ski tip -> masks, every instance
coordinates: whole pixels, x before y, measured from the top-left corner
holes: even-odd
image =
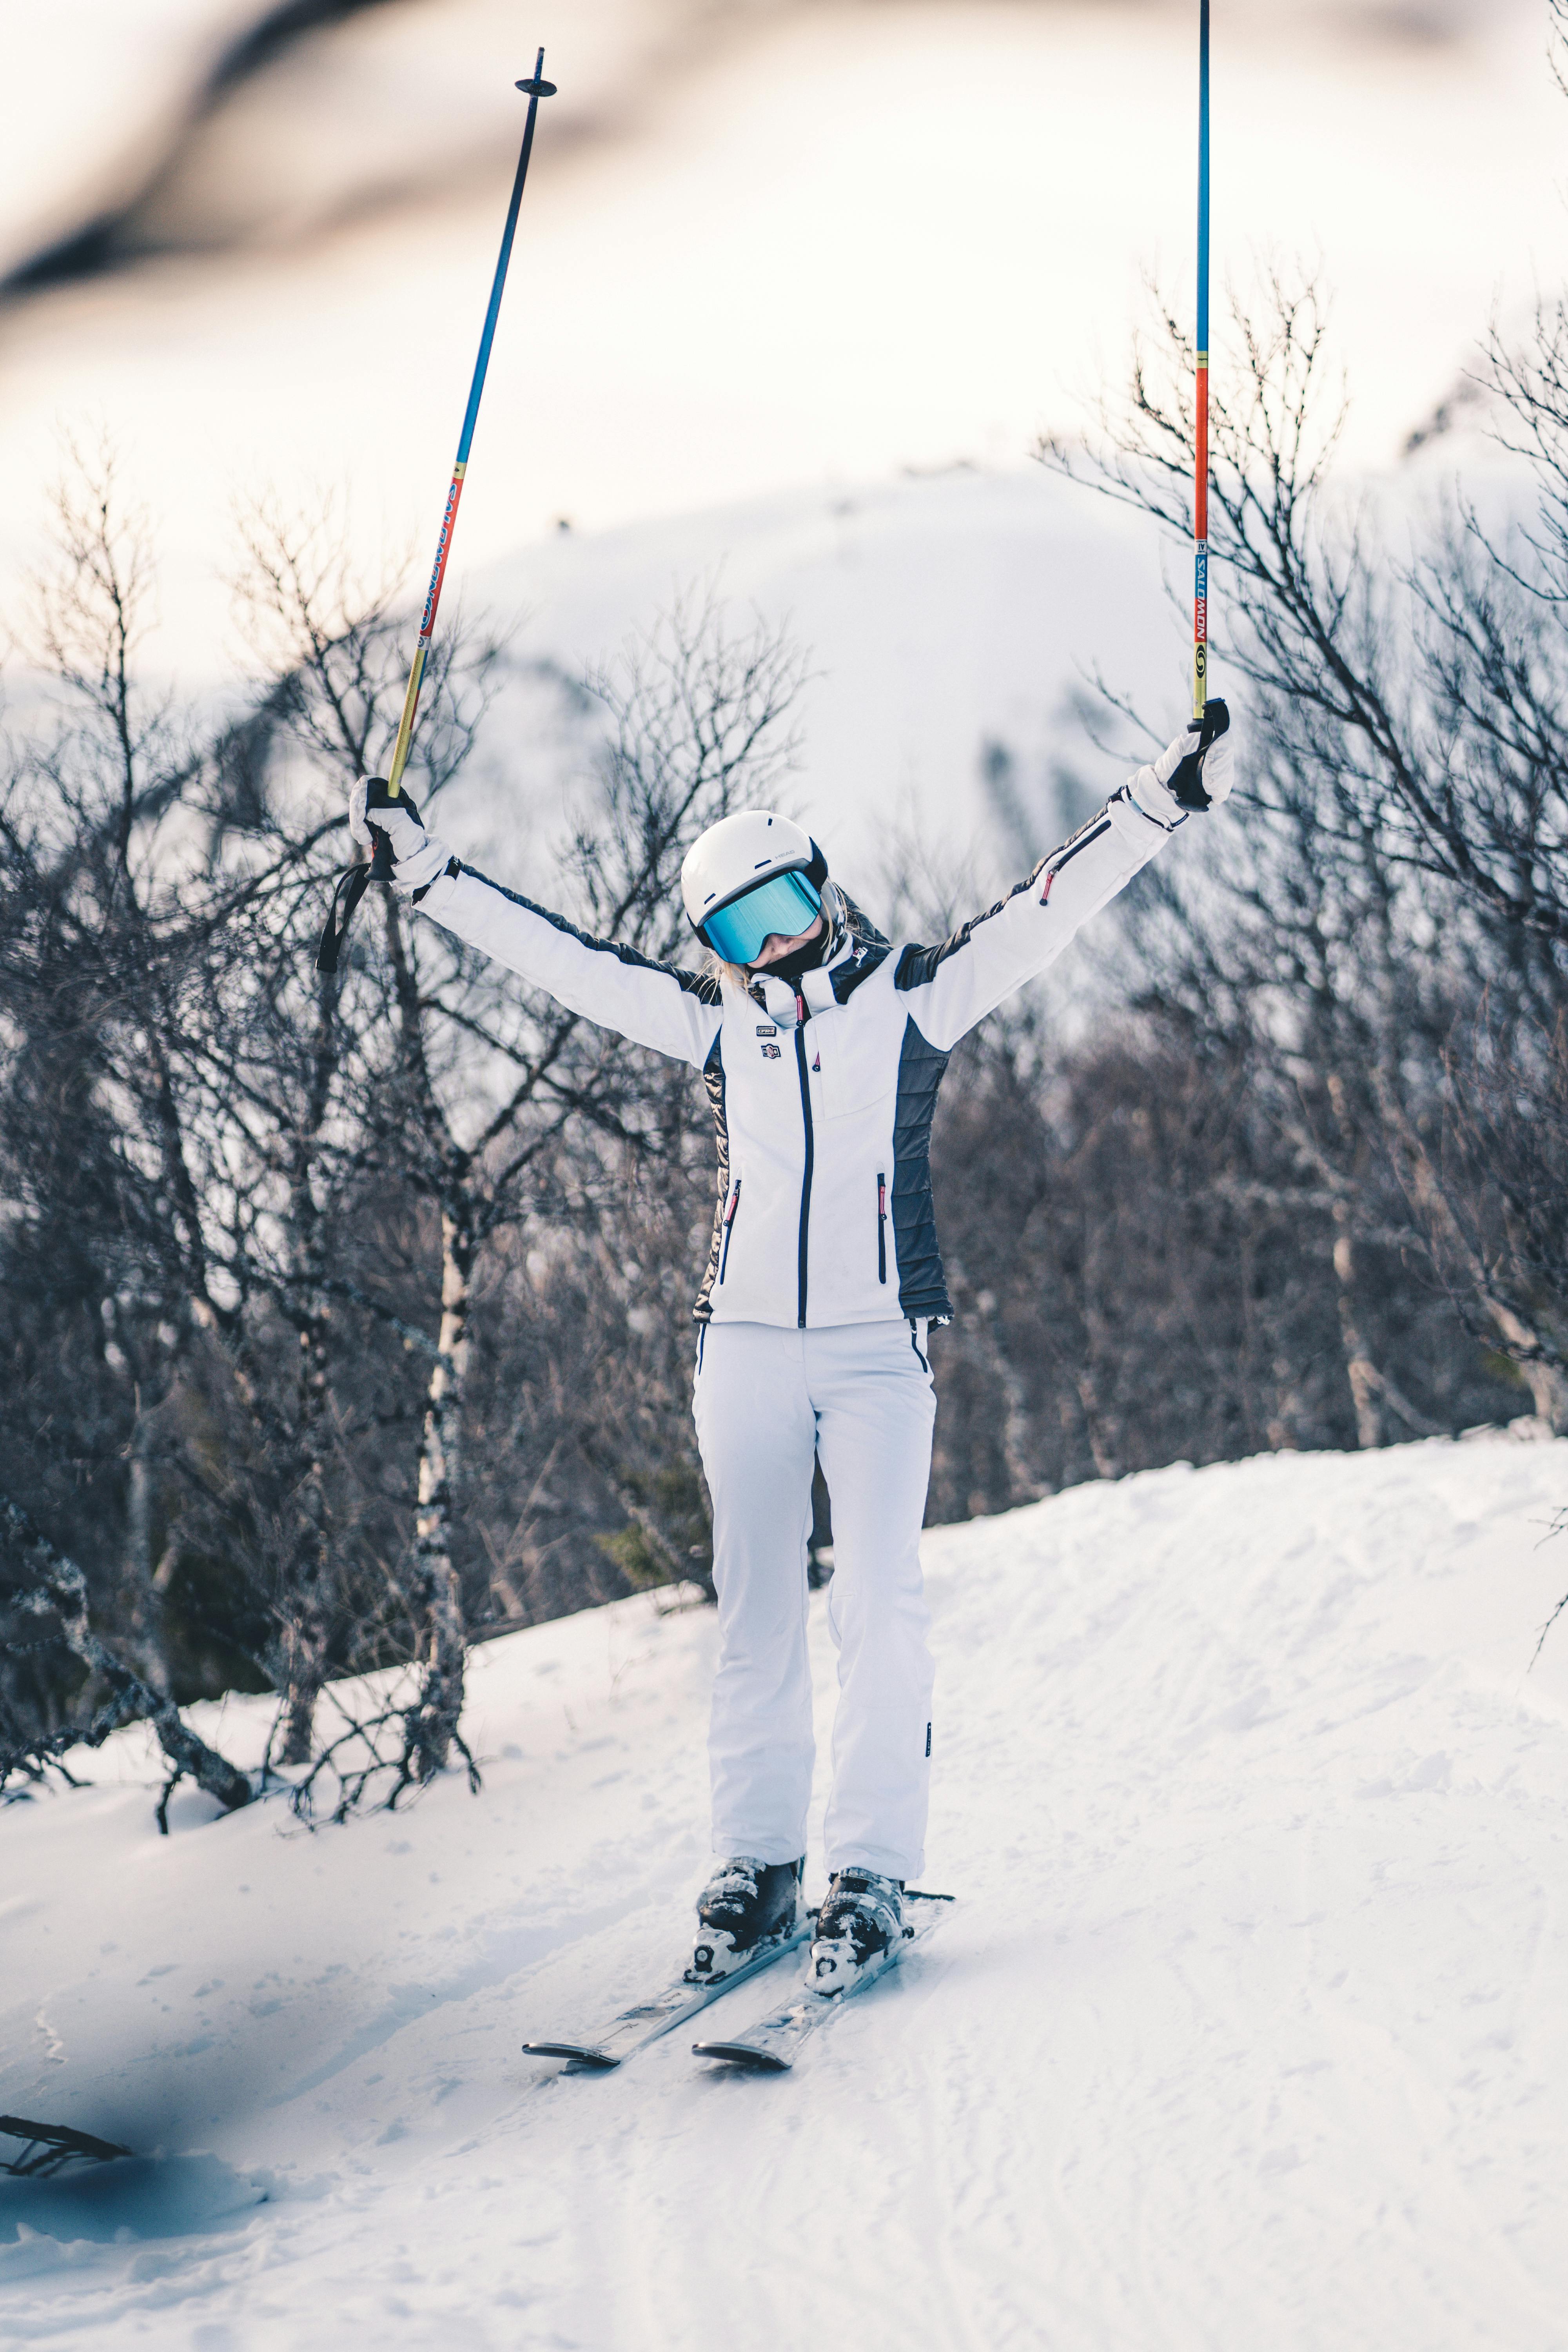
[[[729,2042],[697,2042],[692,2045],[693,2055],[727,2063],[744,2071],[769,2073],[789,2071],[790,2061],[769,2053],[752,2045]]]
[[[588,2046],[551,2042],[530,2042],[521,2045],[525,2054],[568,2059],[591,2071],[608,2072],[619,2064],[618,2059]]]

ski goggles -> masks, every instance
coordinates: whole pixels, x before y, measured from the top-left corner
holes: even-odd
[[[822,911],[821,898],[801,872],[790,870],[772,876],[704,919],[700,926],[700,934],[722,961],[742,966],[751,964],[767,939],[776,934],[791,940],[810,927]]]

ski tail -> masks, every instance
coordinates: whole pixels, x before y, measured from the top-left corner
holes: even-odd
[[[521,2046],[527,2055],[563,2058],[569,2062],[565,2071],[574,2074],[604,2074],[614,2070],[635,2053],[693,2017],[723,1995],[753,1979],[808,1940],[815,1928],[816,1912],[802,1913],[789,1933],[758,1948],[745,1964],[721,1978],[701,1981],[683,1973],[650,2000],[639,2001],[618,2012],[601,2031],[579,2040],[531,2040]]]

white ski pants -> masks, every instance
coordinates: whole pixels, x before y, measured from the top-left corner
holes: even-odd
[[[927,1811],[933,1675],[919,1555],[936,1403],[921,1325],[890,1322],[800,1329],[750,1323],[713,1323],[703,1331],[694,1395],[697,1435],[714,1507],[714,1573],[721,1632],[710,1738],[714,1853],[784,1863],[805,1853],[815,1751],[806,1624],[813,1461],[819,1454],[831,1497],[835,1569],[828,1593],[828,1622],[838,1655],[839,1699],[835,1721],[825,1861],[830,1873],[854,1864],[906,1881],[921,1873]]]

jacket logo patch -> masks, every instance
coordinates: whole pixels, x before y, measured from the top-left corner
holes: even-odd
[[[761,1054],[767,1058],[781,1058],[781,1050],[776,1044],[765,1043],[761,1047]]]
[[[776,1024],[758,1024],[756,1028],[756,1034],[760,1037],[774,1037],[777,1034]]]

